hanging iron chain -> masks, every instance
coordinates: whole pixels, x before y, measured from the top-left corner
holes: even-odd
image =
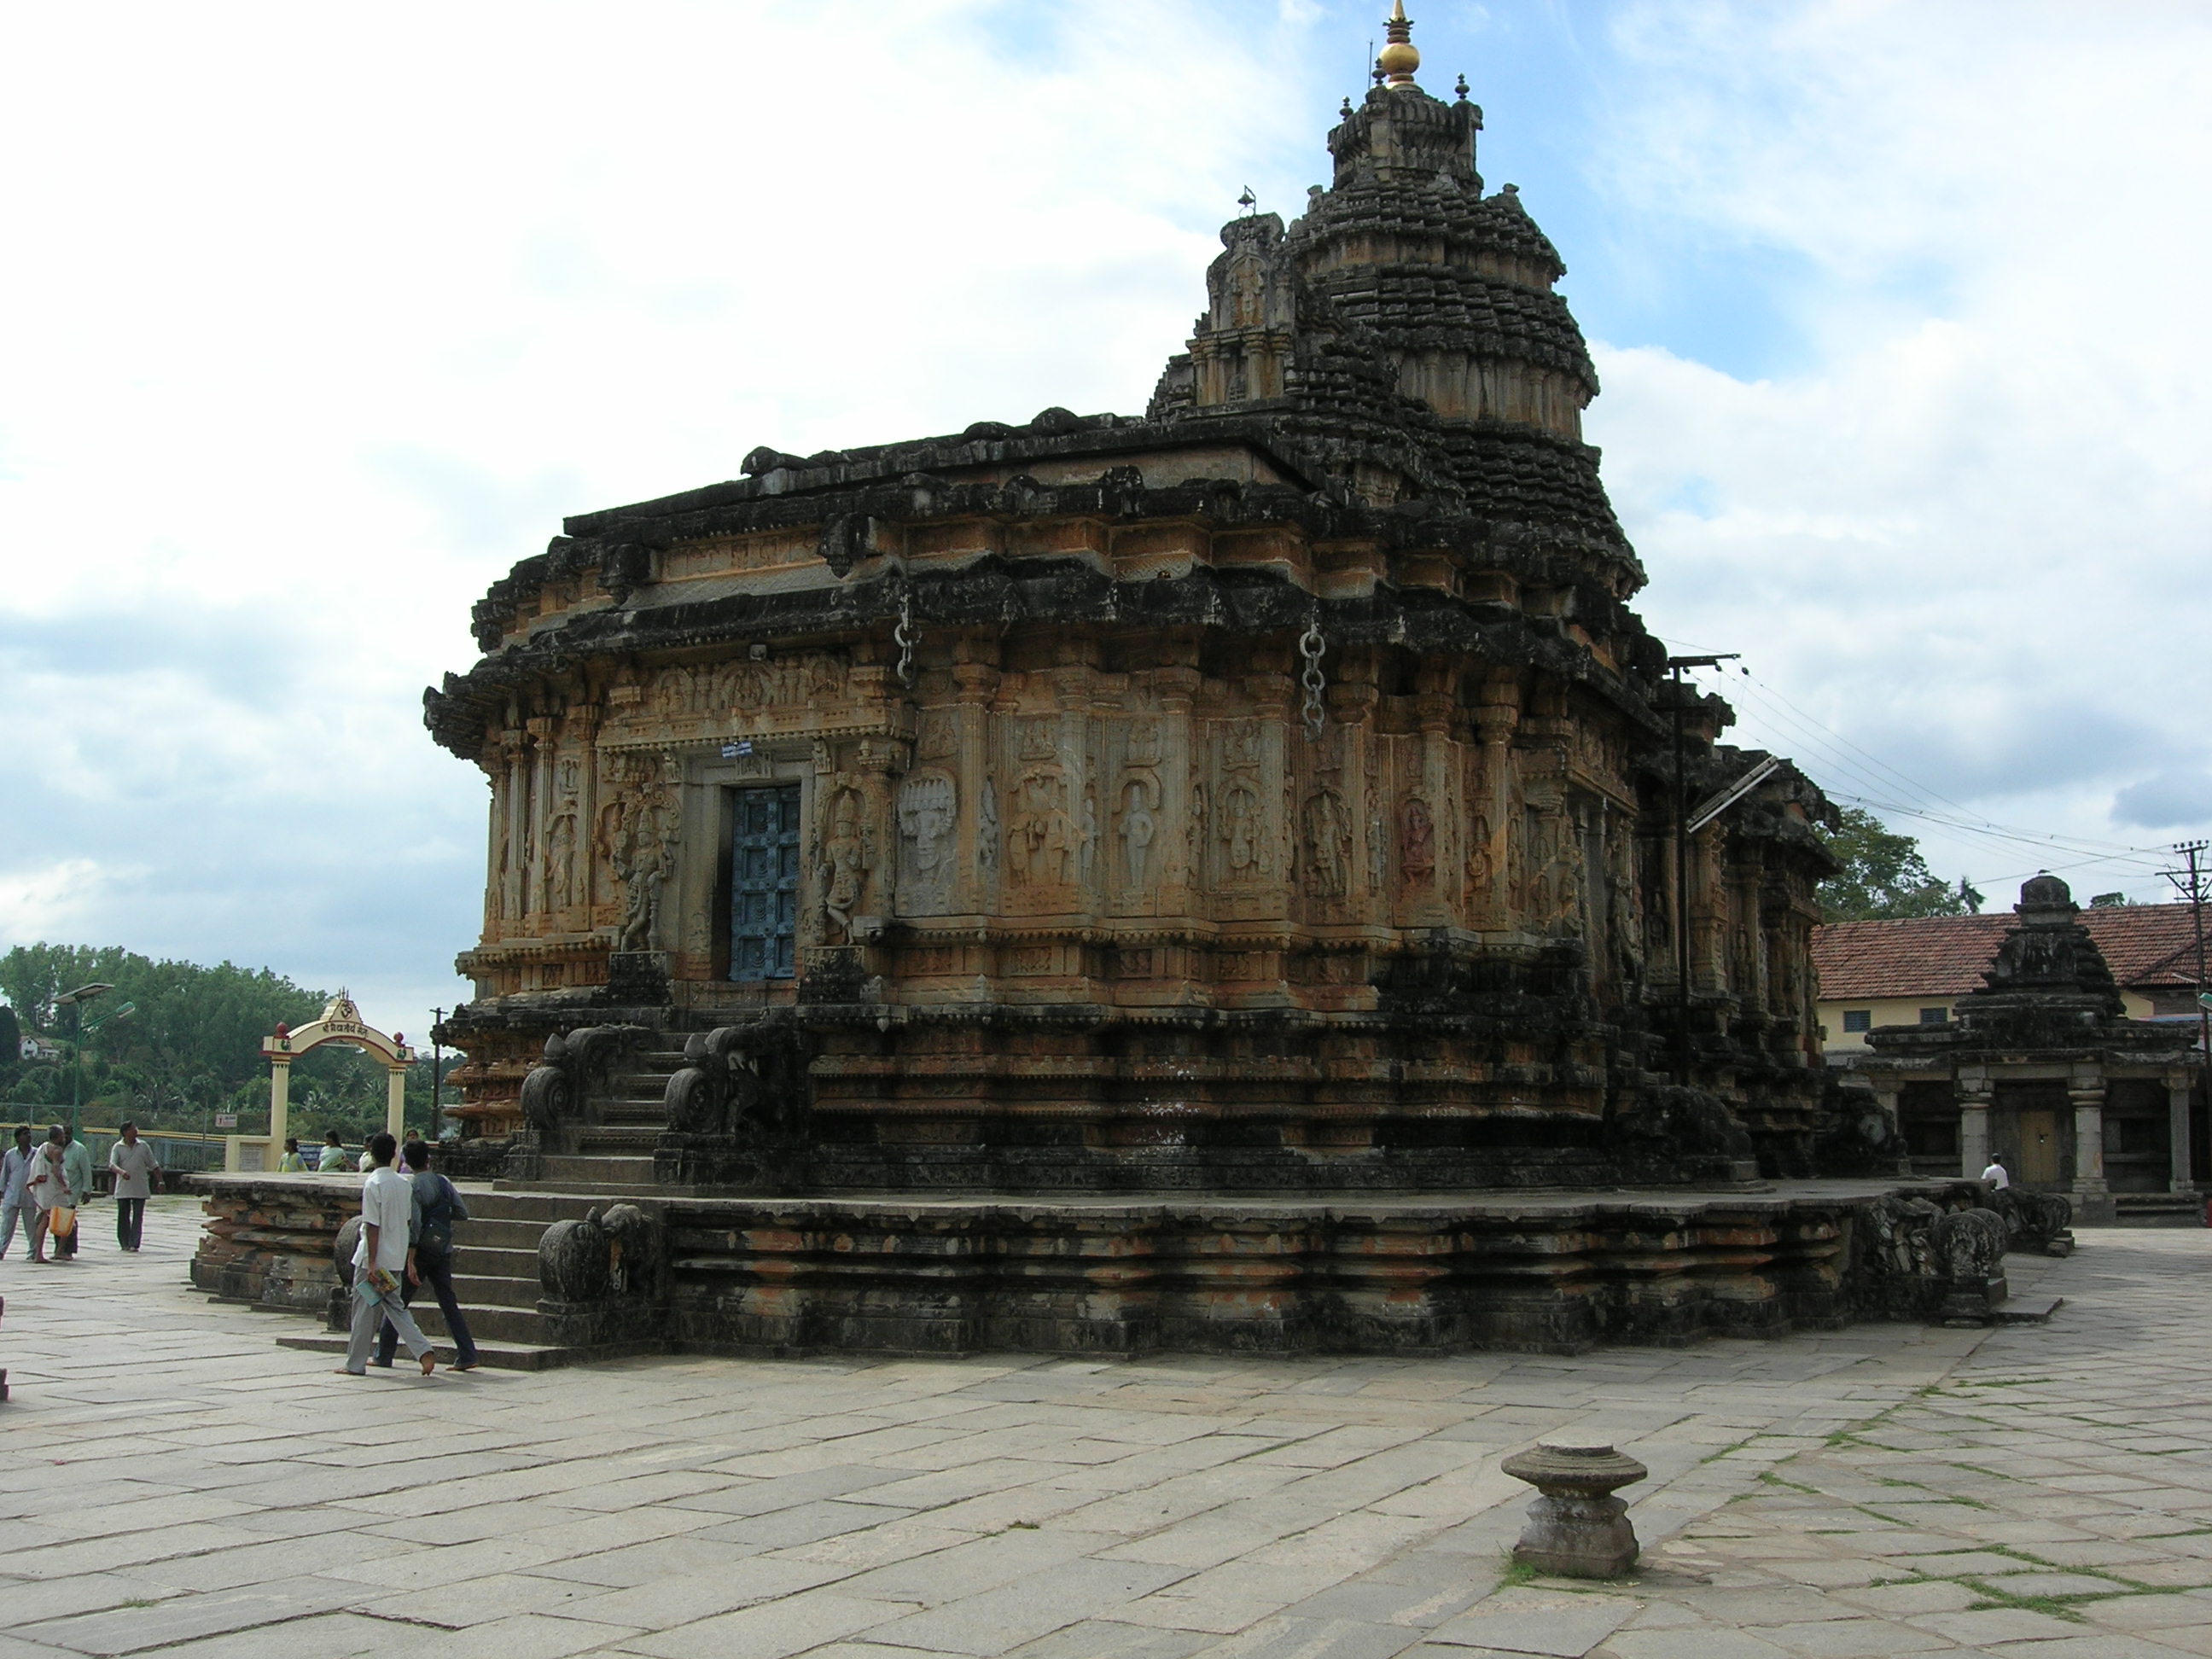
[[[915,647],[918,636],[913,623],[911,592],[902,594],[899,620],[894,629],[893,638],[900,651],[896,672],[902,686],[910,690],[915,684],[915,675],[914,663]]]
[[[1321,665],[1327,644],[1316,620],[1310,622],[1297,644],[1304,662],[1302,680],[1304,694],[1303,714],[1309,739],[1316,742],[1322,737],[1327,721],[1323,697],[1327,684]]]

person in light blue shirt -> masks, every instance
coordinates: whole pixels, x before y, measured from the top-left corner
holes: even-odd
[[[26,1211],[30,1203],[26,1188],[33,1150],[29,1126],[19,1126],[15,1129],[12,1146],[0,1157],[0,1258],[3,1258],[16,1233],[20,1221],[29,1231]]]

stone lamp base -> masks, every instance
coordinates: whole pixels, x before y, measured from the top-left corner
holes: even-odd
[[[1538,1486],[1540,1495],[1529,1507],[1528,1522],[1513,1553],[1516,1559],[1547,1573],[1577,1577],[1613,1578],[1625,1575],[1637,1561],[1640,1550],[1622,1500],[1611,1495],[1613,1489],[1646,1479],[1649,1469],[1609,1446],[1541,1445],[1504,1461],[1503,1472]]]

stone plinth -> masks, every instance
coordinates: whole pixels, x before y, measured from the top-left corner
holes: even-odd
[[[200,1289],[229,1299],[321,1315],[337,1282],[332,1255],[339,1230],[361,1210],[359,1176],[190,1176],[185,1188],[202,1194],[206,1222],[191,1269],[191,1284]]]
[[[1644,1480],[1650,1473],[1644,1465],[1608,1446],[1545,1443],[1504,1461],[1504,1473],[1538,1486],[1540,1495],[1530,1506],[1528,1523],[1514,1550],[1515,1559],[1548,1573],[1578,1577],[1615,1578],[1629,1571],[1640,1551],[1623,1501],[1611,1495],[1616,1488]]]

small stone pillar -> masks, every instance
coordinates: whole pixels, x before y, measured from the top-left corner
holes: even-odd
[[[2166,1078],[2169,1106],[2170,1190],[2175,1194],[2193,1194],[2191,1108],[2194,1079],[2189,1072],[2170,1072]]]
[[[1990,1160],[1990,1113],[1992,1090],[1988,1078],[1960,1078],[1960,1176],[1968,1180],[1978,1179]]]
[[[1513,1552],[1515,1559],[1548,1574],[1580,1577],[1616,1578],[1628,1572],[1640,1553],[1623,1500],[1611,1495],[1615,1489],[1648,1478],[1646,1467],[1607,1445],[1564,1445],[1545,1443],[1507,1459],[1500,1465],[1505,1474],[1538,1486],[1540,1496],[1530,1504],[1528,1522]]]
[[[2075,1146],[2074,1197],[2076,1213],[2087,1224],[2112,1224],[2117,1214],[2105,1177],[2103,1104],[2106,1095],[2101,1074],[2085,1079],[2078,1076],[2068,1091],[2074,1108]]]

